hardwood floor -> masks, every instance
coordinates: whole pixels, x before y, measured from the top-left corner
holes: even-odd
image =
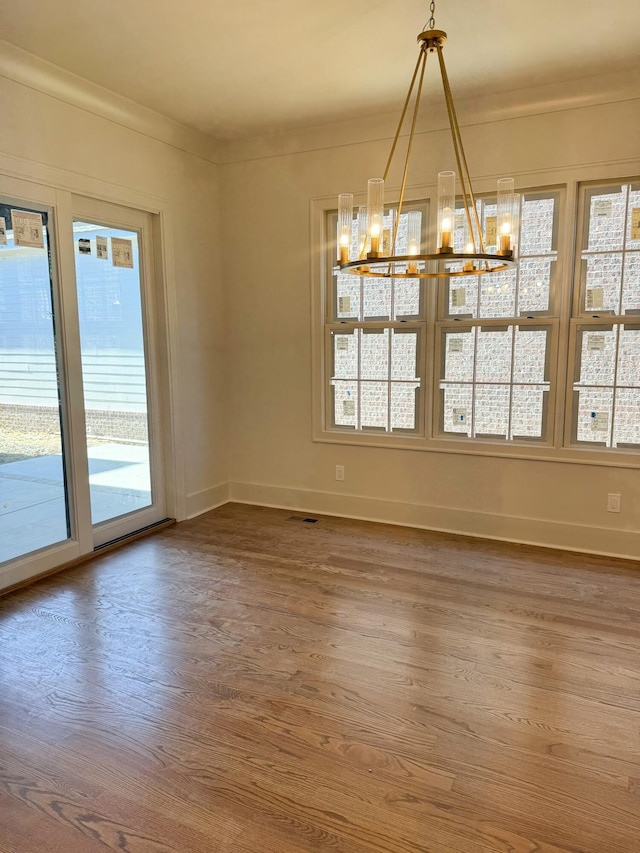
[[[289,518],[293,513],[231,504],[0,599],[0,853],[91,853],[110,849],[138,853],[510,853],[640,853],[640,565],[326,517],[313,524]]]

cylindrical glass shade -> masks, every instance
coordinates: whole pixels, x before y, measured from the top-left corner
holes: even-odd
[[[358,209],[358,216],[357,220],[358,224],[358,259],[363,260],[366,258],[368,247],[367,224],[367,206],[361,205]]]
[[[421,212],[414,210],[408,212],[407,219],[407,254],[410,256],[415,256],[420,254],[421,246]],[[418,271],[417,264],[414,260],[409,261],[408,273],[414,273]]]
[[[380,178],[373,178],[368,180],[368,196],[367,200],[368,216],[368,236],[370,246],[368,256],[373,258],[382,256],[382,244],[383,236],[384,180]]]
[[[443,252],[453,252],[453,232],[455,209],[455,172],[451,171],[443,171],[438,174],[438,251]]]
[[[349,193],[343,193],[338,196],[338,215],[337,230],[338,260],[341,265],[349,262],[352,237],[353,209],[353,195]]]
[[[421,244],[421,213],[416,210],[408,211],[407,220],[407,255],[416,255],[420,254]]]
[[[510,178],[500,178],[497,183],[497,252],[501,255],[508,255],[515,254],[518,231],[519,198],[514,191],[514,180]]]

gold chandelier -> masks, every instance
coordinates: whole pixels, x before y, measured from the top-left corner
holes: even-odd
[[[373,178],[368,181],[367,206],[359,208],[357,216],[358,240],[354,241],[353,193],[339,194],[337,234],[338,267],[341,272],[370,277],[432,278],[475,275],[499,272],[516,265],[519,209],[519,197],[514,191],[513,178],[499,178],[497,188],[497,211],[495,235],[484,235],[474,195],[443,54],[446,33],[435,28],[435,0],[431,0],[428,27],[418,35],[419,54],[386,165],[383,178]],[[432,52],[437,54],[460,183],[464,216],[464,252],[455,252],[454,245],[456,202],[456,175],[452,170],[438,173],[437,252],[421,253],[422,232],[420,212],[413,210],[406,215],[406,228],[402,242],[407,246],[400,254],[396,253],[410,159],[419,109],[427,58]],[[384,187],[415,88],[416,93],[398,203],[390,228],[384,228]],[[487,245],[495,250],[487,252]]]

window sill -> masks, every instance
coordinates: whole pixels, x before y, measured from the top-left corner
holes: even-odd
[[[427,438],[423,435],[389,435],[384,437],[380,435],[364,433],[348,433],[337,430],[318,430],[313,437],[313,441],[319,443],[416,451],[499,458],[598,466],[602,467],[635,469],[640,468],[640,453],[622,453],[616,450],[605,450],[601,448],[577,447],[555,447],[551,445],[522,443],[498,444],[494,441],[478,439],[466,441],[444,438]]]

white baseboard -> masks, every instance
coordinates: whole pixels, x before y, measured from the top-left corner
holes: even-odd
[[[284,488],[253,483],[229,483],[228,501],[358,519],[517,543],[627,559],[640,560],[640,532],[521,517],[387,500],[336,493]]]
[[[225,482],[201,491],[187,495],[185,502],[185,517],[177,520],[187,520],[195,517],[224,504],[230,500],[229,495],[229,490],[230,484]]]

